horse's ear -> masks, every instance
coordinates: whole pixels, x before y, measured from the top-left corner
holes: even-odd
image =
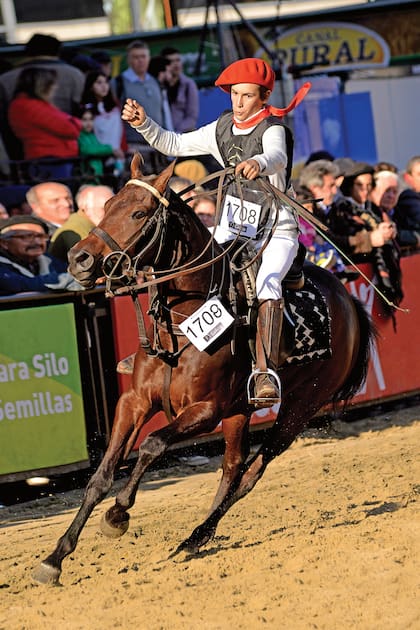
[[[169,179],[173,176],[173,172],[176,164],[176,160],[172,160],[170,164],[159,174],[154,182],[154,185],[162,194],[165,190]]]
[[[138,153],[135,153],[132,159],[130,168],[131,170],[131,178],[134,179],[139,179],[143,177],[143,175],[140,166],[144,165],[144,160],[142,156]]]

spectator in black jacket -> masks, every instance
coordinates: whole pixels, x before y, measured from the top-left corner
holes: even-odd
[[[400,193],[394,214],[394,219],[397,225],[401,244],[411,246],[417,248],[420,246],[420,156],[414,156],[409,160],[403,178],[409,187]]]

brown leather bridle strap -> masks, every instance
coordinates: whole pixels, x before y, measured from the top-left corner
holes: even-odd
[[[97,226],[96,226],[92,228],[91,233],[95,234],[97,236],[107,244],[109,248],[113,251],[122,251],[122,249],[118,243],[106,232],[104,230]]]
[[[137,179],[131,179],[126,182],[126,185],[131,184],[142,187],[148,190],[154,196],[158,199],[160,203],[166,207],[169,207],[169,202],[157,189],[147,182]]]

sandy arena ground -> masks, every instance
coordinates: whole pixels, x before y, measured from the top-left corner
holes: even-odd
[[[230,510],[221,522],[215,539],[197,555],[188,558],[184,555],[168,560],[168,556],[205,516],[220,477],[220,457],[212,457],[209,464],[193,469],[184,464],[149,473],[140,487],[127,534],[117,541],[108,539],[98,532],[99,519],[112,497],[96,508],[84,530],[75,553],[64,561],[60,586],[35,585],[31,579],[32,568],[54,548],[57,540],[71,522],[82,495],[79,489],[0,510],[0,630],[103,630],[135,628],[139,630],[255,630],[271,628],[299,629],[416,630],[420,628],[419,566],[420,532],[418,501],[420,489],[420,406],[349,424],[334,422],[333,432],[312,431],[271,464],[254,491]]]

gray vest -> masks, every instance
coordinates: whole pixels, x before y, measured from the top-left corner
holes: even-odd
[[[286,177],[286,191],[289,184],[291,174],[293,158],[293,136],[291,130],[280,122],[278,117],[273,116],[269,116],[260,122],[250,133],[241,135],[233,135],[232,130],[232,111],[228,110],[221,114],[217,122],[216,131],[216,139],[218,147],[224,162],[225,166],[234,166],[240,162],[247,159],[251,156],[258,154],[263,153],[262,138],[265,130],[273,125],[282,125],[285,131],[287,156]]]

